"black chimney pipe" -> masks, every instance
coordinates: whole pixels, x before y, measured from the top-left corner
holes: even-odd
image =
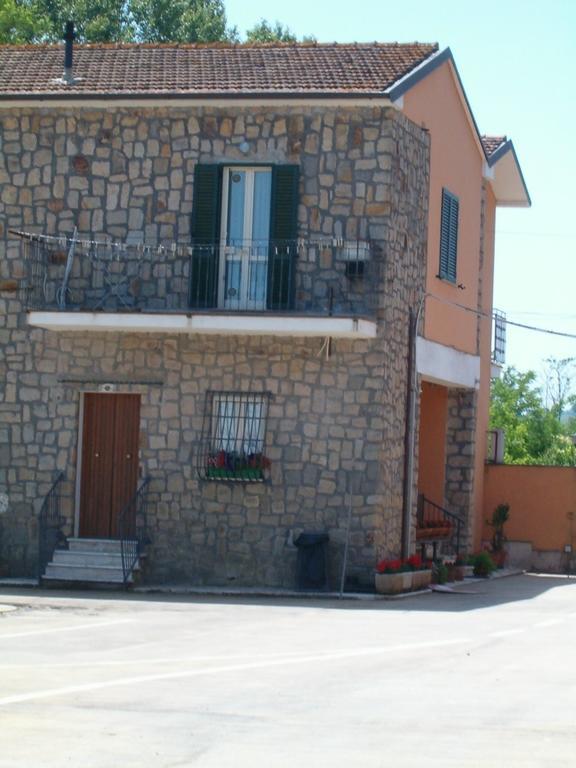
[[[66,24],[64,37],[65,43],[64,80],[72,80],[73,78],[72,70],[73,66],[73,44],[75,36],[74,31],[74,22],[69,20]]]

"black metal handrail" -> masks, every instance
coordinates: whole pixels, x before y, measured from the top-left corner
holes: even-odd
[[[145,243],[101,241],[66,235],[59,237],[10,230],[10,234],[21,238],[24,275],[20,282],[19,295],[28,311],[185,312],[244,312],[373,317],[381,303],[384,262],[384,243],[372,240],[350,240],[339,237],[302,238],[286,240],[252,240]]]
[[[39,512],[38,535],[38,581],[43,578],[47,565],[52,559],[54,552],[57,548],[64,548],[66,538],[63,532],[63,525],[64,521],[60,513],[60,485],[64,477],[64,472],[59,471],[44,499]]]
[[[419,494],[417,508],[417,528],[424,533],[428,530],[431,532],[429,537],[424,536],[423,538],[432,542],[436,541],[449,540],[455,545],[456,553],[460,553],[461,531],[464,522],[459,516],[430,500],[423,494]],[[433,531],[443,528],[443,526],[449,529],[447,533],[441,535]]]
[[[147,526],[147,509],[149,484],[151,479],[148,475],[141,483],[135,493],[122,510],[118,519],[118,529],[121,546],[121,553],[124,587],[127,585],[136,565],[146,546],[150,543],[150,539]]]

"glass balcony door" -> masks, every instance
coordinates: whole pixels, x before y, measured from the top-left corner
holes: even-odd
[[[271,207],[271,169],[264,167],[228,167],[224,169],[223,184],[221,246],[220,265],[219,306],[227,309],[250,310],[261,310],[266,309],[268,256]]]

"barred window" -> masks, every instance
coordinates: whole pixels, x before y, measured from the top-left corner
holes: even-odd
[[[201,479],[252,482],[262,481],[264,477],[264,470],[270,466],[264,452],[266,426],[270,393],[208,391],[206,397],[206,404],[199,457],[197,469]]]

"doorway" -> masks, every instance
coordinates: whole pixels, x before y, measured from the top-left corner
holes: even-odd
[[[119,536],[119,516],[137,490],[139,458],[140,395],[126,394],[106,394],[86,393],[84,397],[80,494],[79,537],[96,538],[114,538]]]
[[[240,310],[262,310],[266,309],[268,270],[268,260],[271,207],[272,169],[268,167],[228,167],[224,169],[223,178],[220,272],[222,278],[219,288],[219,306],[227,309]]]

